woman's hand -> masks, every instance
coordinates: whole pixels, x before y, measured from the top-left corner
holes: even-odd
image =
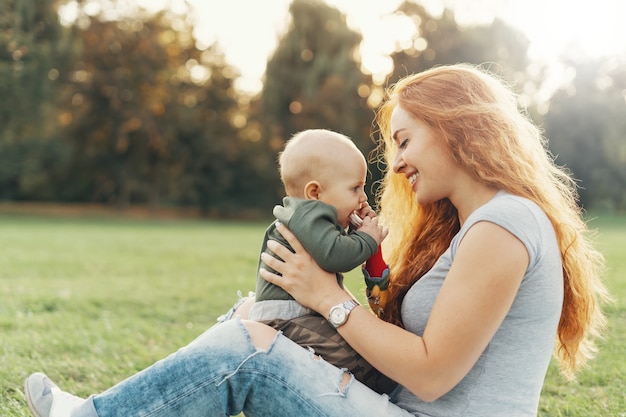
[[[262,268],[260,272],[261,277],[285,290],[301,304],[326,316],[330,307],[345,300],[347,294],[339,287],[335,274],[326,271],[319,267],[293,234],[280,222],[276,228],[289,243],[295,252],[295,254],[275,240],[268,241],[268,248],[284,261],[282,261],[266,253],[261,253],[262,261],[280,274],[276,274]]]

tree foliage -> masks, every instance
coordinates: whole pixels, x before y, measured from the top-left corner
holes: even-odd
[[[262,118],[267,127],[266,134],[275,153],[280,149],[286,140],[296,132],[309,128],[328,128],[342,133],[352,138],[363,152],[368,153],[373,147],[370,129],[374,111],[366,103],[372,87],[372,79],[360,70],[361,63],[358,51],[362,36],[347,26],[346,17],[338,10],[319,0],[294,0],[290,5],[291,24],[267,64],[264,85],[261,97]]]
[[[179,16],[166,12],[153,15],[128,16],[108,21],[99,16],[83,16],[83,27],[77,31],[76,47],[80,50],[80,57],[65,77],[65,101],[62,106],[65,136],[70,139],[74,151],[64,198],[111,202],[125,208],[132,202],[148,202],[155,208],[163,201],[197,205],[207,211],[227,197],[227,190],[231,185],[232,169],[229,165],[236,161],[241,141],[232,122],[238,110],[238,101],[232,85],[236,72],[226,64],[220,51],[214,46],[202,51],[196,47],[190,29]],[[80,173],[80,179],[73,178],[75,173]]]
[[[372,113],[366,101],[371,80],[361,72],[358,51],[362,36],[347,26],[345,16],[338,10],[327,5],[319,0],[294,0],[290,6],[291,22],[288,30],[282,37],[276,50],[268,62],[262,95],[263,115],[265,122],[269,124],[272,134],[279,138],[279,142],[304,129],[316,127],[324,127],[341,132],[351,137],[362,147],[368,145],[369,127],[363,120],[371,121]]]
[[[55,178],[56,166],[63,162],[66,154],[64,147],[55,140],[56,124],[53,113],[54,105],[53,98],[56,92],[55,82],[66,61],[71,60],[71,52],[68,46],[68,35],[59,24],[53,0],[10,0],[0,2],[0,98],[0,193],[0,199],[15,199],[24,198],[37,199],[53,197],[45,185],[50,177]]]

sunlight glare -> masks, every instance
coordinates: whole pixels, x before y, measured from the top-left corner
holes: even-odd
[[[65,26],[71,25],[78,17],[79,12],[78,3],[75,1],[71,1],[59,7],[59,19],[61,24]]]
[[[595,0],[590,3],[577,3],[566,0],[531,0],[523,2],[508,1],[507,19],[526,33],[532,43],[531,55],[546,59],[550,57],[559,58],[563,56],[589,58],[597,58],[626,52],[626,26],[622,21],[626,15],[626,2],[619,0]]]

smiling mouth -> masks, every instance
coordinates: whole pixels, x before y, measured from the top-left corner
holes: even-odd
[[[409,180],[410,185],[414,185],[418,178],[419,174],[417,173],[416,173],[408,177],[408,182]]]

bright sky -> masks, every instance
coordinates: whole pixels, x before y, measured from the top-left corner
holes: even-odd
[[[555,58],[567,48],[574,48],[583,55],[595,58],[611,54],[626,52],[626,0],[595,0],[583,3],[565,0],[424,0],[423,3],[432,14],[440,13],[444,5],[455,10],[459,22],[489,22],[494,16],[498,16],[524,32],[531,41],[531,56],[535,59],[548,61]],[[260,80],[268,57],[276,46],[279,35],[284,32],[287,23],[290,0],[191,0],[198,10],[197,36],[207,42],[219,40],[229,62],[239,68],[243,74],[238,87],[252,92],[261,90]],[[364,66],[373,73],[386,73],[391,68],[384,56],[393,50],[395,40],[403,37],[403,26],[384,16],[394,10],[402,0],[326,0],[346,14],[349,25],[363,34],[364,40],[361,51]]]
[[[420,0],[422,4],[434,15],[438,15],[445,5],[455,11],[459,23],[488,22],[496,15],[524,32],[531,40],[531,57],[539,61],[553,61],[566,49],[575,50],[583,56],[595,58],[617,53],[626,54],[626,0],[595,0],[583,3],[570,0]],[[207,45],[215,41],[219,42],[229,63],[237,67],[243,75],[236,86],[244,91],[257,92],[262,88],[260,80],[264,72],[267,60],[277,44],[278,38],[285,31],[289,16],[288,9],[291,0],[189,0],[197,9],[196,37]],[[346,14],[350,26],[363,34],[361,49],[362,60],[365,68],[382,79],[390,69],[390,60],[385,57],[394,49],[394,42],[410,36],[405,25],[388,16],[403,0],[325,0],[329,4],[336,7]],[[150,8],[175,7],[180,0],[142,0]]]

